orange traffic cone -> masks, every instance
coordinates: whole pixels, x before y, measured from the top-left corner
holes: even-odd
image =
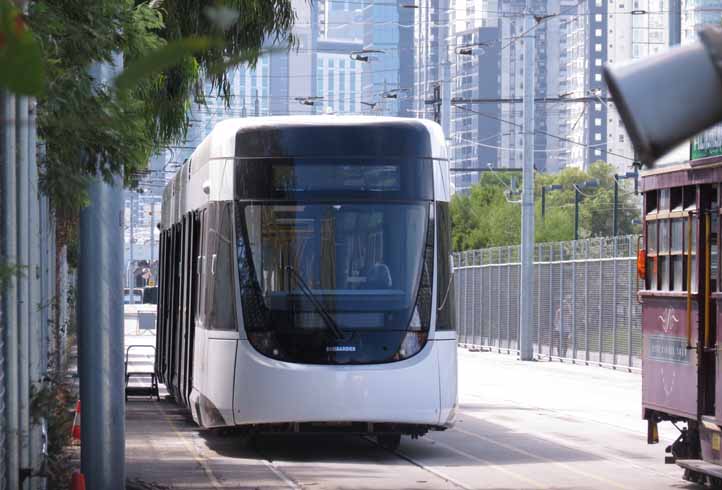
[[[81,472],[76,470],[72,475],[70,487],[70,490],[85,490],[86,486],[85,485],[85,480],[84,476]]]
[[[81,403],[79,399],[76,404],[75,413],[72,427],[71,431],[71,435],[73,443],[80,443],[81,435],[81,426],[80,428],[81,420]]]

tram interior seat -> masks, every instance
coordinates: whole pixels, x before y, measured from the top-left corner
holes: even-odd
[[[392,286],[392,280],[390,271],[387,265],[382,263],[375,263],[369,270],[367,275],[366,286],[367,289],[390,289]]]

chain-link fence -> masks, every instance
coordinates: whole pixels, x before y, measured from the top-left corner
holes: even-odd
[[[566,242],[537,244],[535,250],[534,319],[532,330],[535,355],[539,358],[562,358],[584,363],[622,367],[638,370],[641,366],[641,306],[637,301],[636,257],[637,235],[612,238],[597,238]],[[454,254],[457,327],[460,345],[506,352],[518,352],[520,292],[520,246],[509,246],[461,252]]]

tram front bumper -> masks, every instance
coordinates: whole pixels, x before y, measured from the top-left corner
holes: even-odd
[[[234,421],[236,425],[249,425],[317,422],[340,423],[355,422],[409,424],[435,427],[451,425],[456,402],[456,346],[454,341],[429,341],[420,353],[406,360],[392,363],[357,366],[307,365],[278,361],[262,355],[253,348],[247,340],[240,340],[237,352],[234,388]],[[440,373],[439,365],[453,366],[453,375]],[[442,377],[446,386],[440,386]],[[453,355],[452,361],[445,358]]]

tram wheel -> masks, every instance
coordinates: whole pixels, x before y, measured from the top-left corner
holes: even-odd
[[[707,479],[706,475],[689,469],[685,469],[683,476],[683,480],[703,485],[706,483]]]
[[[713,477],[709,477],[709,479],[710,487],[715,490],[722,490],[722,480],[721,478]]]
[[[393,451],[397,450],[400,444],[401,438],[401,434],[379,434],[377,437],[377,441],[379,445],[383,448],[388,450]]]

